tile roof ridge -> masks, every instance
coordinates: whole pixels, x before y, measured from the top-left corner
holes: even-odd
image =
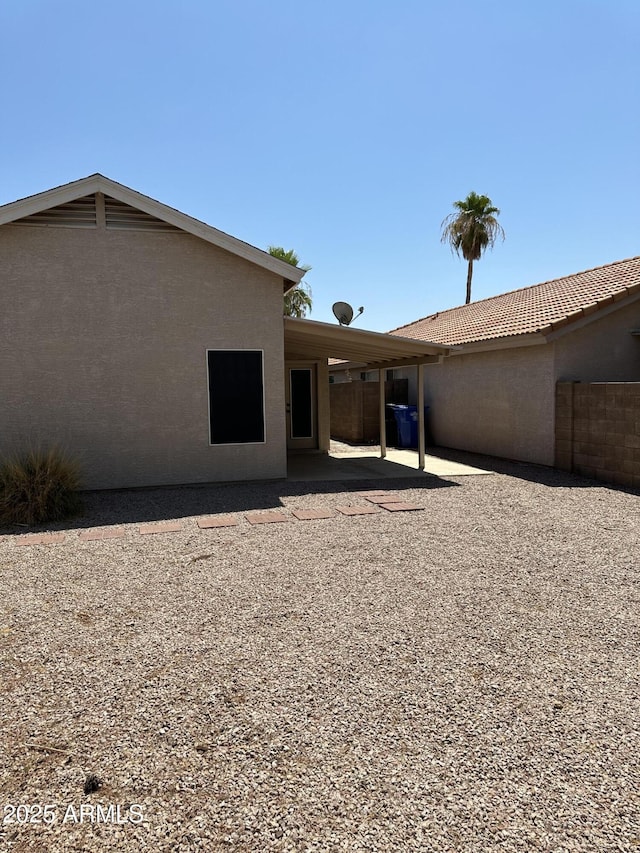
[[[425,320],[433,319],[446,312],[455,309],[445,309],[444,311],[436,312],[426,316],[402,325],[388,331],[387,334],[391,334],[400,330],[416,324]]]
[[[559,282],[595,271],[605,269],[633,261],[640,261],[640,255],[638,256],[632,256],[605,264],[599,265],[552,279],[547,280],[531,285],[525,286],[508,291],[478,300],[439,311],[402,325],[393,329],[388,332],[390,334],[428,320],[434,319],[444,314],[484,303],[517,293],[539,287]]]
[[[512,294],[563,281],[592,272],[617,266],[632,261],[640,261],[640,256],[633,256],[582,270],[552,279],[545,280],[532,285],[525,286],[501,293],[469,304],[478,304]],[[462,308],[467,306],[457,306]]]

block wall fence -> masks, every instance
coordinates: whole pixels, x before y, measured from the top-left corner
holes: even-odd
[[[600,383],[558,382],[556,386],[555,429],[555,468],[622,486],[640,488],[640,382],[607,382]]]
[[[379,418],[379,385],[377,381],[353,381],[330,384],[330,431],[333,438],[352,442],[372,443],[380,441]],[[385,381],[385,398],[387,403],[407,404],[408,398],[408,379]]]

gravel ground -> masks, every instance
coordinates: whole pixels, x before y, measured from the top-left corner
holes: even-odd
[[[0,800],[4,817],[34,820],[0,826],[1,851],[439,851],[640,851],[638,495],[520,465],[512,475],[361,484],[363,489],[381,486],[425,507],[425,511],[250,526],[240,512],[260,508],[318,508],[365,502],[353,483],[300,485],[234,486],[91,496],[83,526],[123,523],[125,538],[47,546],[16,547],[16,536],[0,537]],[[200,531],[191,517],[180,533],[140,537],[136,524],[157,518],[189,517],[216,511],[238,513],[236,528]],[[88,773],[103,780],[99,791],[82,793]],[[45,815],[57,818],[51,827],[36,821]],[[9,806],[34,806],[14,814]]]

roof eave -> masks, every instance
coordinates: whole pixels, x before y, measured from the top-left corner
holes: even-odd
[[[640,283],[626,287],[623,291],[577,311],[560,321],[550,324],[541,331],[547,341],[551,342],[567,334],[571,333],[620,309],[640,300]]]
[[[339,358],[351,362],[366,365],[372,369],[432,362],[447,354],[451,349],[443,345],[376,332],[303,319],[284,317],[285,349],[287,357],[298,357]]]
[[[41,211],[63,204],[92,193],[101,192],[171,224],[180,229],[261,267],[283,278],[287,290],[287,283],[294,282],[293,286],[297,285],[306,272],[278,259],[255,247],[126,186],[97,173],[81,179],[5,205],[0,208],[0,225],[7,224]]]
[[[463,355],[472,353],[531,346],[547,343],[547,339],[539,332],[532,332],[498,338],[493,338],[459,344],[454,348],[452,347],[451,355]]]

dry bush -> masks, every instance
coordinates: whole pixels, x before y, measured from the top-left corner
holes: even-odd
[[[0,524],[7,525],[16,524],[31,525],[63,519],[80,512],[81,502],[78,492],[81,481],[79,469],[76,463],[56,448],[32,450],[0,462]]]

